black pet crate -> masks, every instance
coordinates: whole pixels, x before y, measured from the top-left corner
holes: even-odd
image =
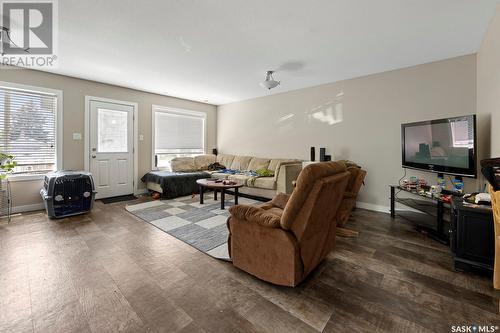
[[[56,171],[46,175],[43,187],[40,192],[44,202],[47,214],[50,218],[61,218],[85,213],[91,211],[95,195],[95,188],[93,179],[91,174],[87,172],[77,171]]]

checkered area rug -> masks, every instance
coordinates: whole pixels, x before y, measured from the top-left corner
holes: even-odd
[[[233,196],[226,194],[225,210],[220,210],[220,196],[216,202],[213,198],[213,193],[206,193],[204,196],[204,204],[200,204],[198,195],[193,198],[191,196],[178,198],[170,200],[152,201],[131,205],[127,205],[125,209],[136,216],[184,242],[209,255],[215,258],[225,260],[230,260],[227,247],[228,232],[226,222],[229,215],[228,208],[234,204]],[[259,203],[258,201],[239,197],[239,203],[253,205]]]

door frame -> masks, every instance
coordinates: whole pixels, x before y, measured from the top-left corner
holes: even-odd
[[[85,98],[84,142],[84,170],[90,172],[90,105],[91,101],[110,103],[125,105],[133,108],[133,182],[133,189],[134,195],[139,194],[138,187],[138,137],[139,139],[138,130],[138,103],[134,102],[124,101],[92,96],[86,95]]]

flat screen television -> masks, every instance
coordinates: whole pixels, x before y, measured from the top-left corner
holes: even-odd
[[[402,125],[402,167],[407,168],[418,169],[432,172],[462,176],[475,178],[477,174],[476,169],[476,156],[477,152],[476,143],[476,115],[465,116],[403,124]]]

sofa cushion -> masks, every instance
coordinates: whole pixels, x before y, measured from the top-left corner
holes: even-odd
[[[227,179],[229,175],[230,174],[221,173],[217,172],[213,172],[212,174],[211,172],[211,177],[217,179]]]
[[[173,159],[172,159],[170,164],[171,166],[171,170],[174,172],[190,171],[194,171],[196,170],[194,162],[194,158],[190,157],[177,157]]]
[[[270,159],[260,158],[253,157],[250,161],[248,166],[247,169],[248,170],[256,171],[257,170],[264,169],[268,169],[269,165]],[[272,170],[273,172],[275,171],[273,170]]]
[[[243,171],[247,170],[247,168],[252,157],[248,156],[235,156],[231,164],[228,168],[234,170],[239,170]]]
[[[276,194],[276,190],[267,189],[244,186],[239,189],[239,193],[252,196],[264,198],[268,199],[272,199]]]
[[[216,161],[227,168],[229,168],[235,156],[234,155],[226,154],[220,154],[216,156]]]
[[[252,181],[247,181],[247,186],[257,188],[261,188],[275,190],[277,187],[276,179],[273,177],[260,177],[258,178],[257,178]]]
[[[208,155],[203,155],[195,156],[194,159],[194,164],[196,169],[199,170],[204,170],[208,169],[208,165],[216,162],[216,156],[211,154],[206,154]]]
[[[247,185],[247,181],[250,177],[251,176],[241,175],[229,175],[227,179],[235,181],[244,185]]]

